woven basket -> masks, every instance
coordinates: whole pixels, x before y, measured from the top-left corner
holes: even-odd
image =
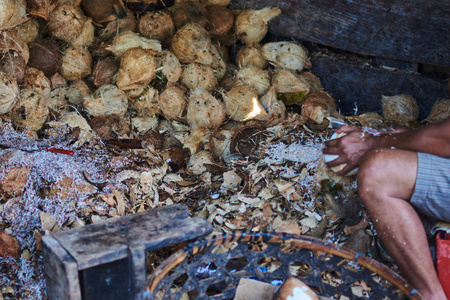
[[[332,297],[346,296],[352,299],[408,299],[424,299],[404,279],[384,265],[374,260],[340,246],[307,236],[257,232],[250,233],[236,232],[231,234],[215,235],[194,242],[167,258],[150,276],[146,291],[143,296],[144,299],[233,299],[240,279],[245,278],[255,279],[266,283],[283,282],[287,277],[295,276],[307,284],[321,296]],[[364,293],[355,295],[353,291],[357,286],[364,287]]]

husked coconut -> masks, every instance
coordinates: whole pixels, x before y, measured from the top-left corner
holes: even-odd
[[[47,23],[47,27],[52,35],[66,42],[70,42],[80,36],[83,30],[85,23],[88,19],[82,12],[81,8],[68,3],[59,3],[57,7],[50,13],[49,19]]]
[[[297,76],[303,79],[308,83],[309,83],[310,89],[311,92],[316,91],[320,91],[324,90],[324,89],[320,80],[321,79],[311,72],[305,71],[307,72],[303,72]]]
[[[311,68],[311,63],[307,55],[306,51],[301,45],[291,42],[271,42],[263,45],[261,50],[263,57],[276,67],[293,71],[299,72],[306,68]]]
[[[55,9],[58,4],[58,0],[27,0],[27,9],[29,10],[29,14],[33,16],[43,18],[44,20],[48,20],[50,12],[51,12]]]
[[[201,87],[198,87],[190,92],[188,100],[187,110],[186,117],[188,123],[192,129],[203,127],[213,129],[219,127],[225,119],[226,115],[224,104],[216,98],[209,93],[208,91]]]
[[[119,62],[118,62],[114,59],[110,57],[104,57],[106,58],[101,58],[94,66],[92,73],[92,76],[94,80],[94,85],[99,86],[112,83],[113,77],[117,72],[119,69]]]
[[[250,67],[243,68],[238,71],[235,76],[235,86],[243,85],[247,86],[253,89],[257,92],[258,96],[260,96],[267,92],[270,86],[270,77],[268,72],[259,68],[252,66],[248,66]]]
[[[220,5],[210,5],[206,7],[207,17],[209,21],[205,27],[211,36],[225,44],[230,45],[234,43],[233,34],[233,29],[235,16],[235,12],[231,9]]]
[[[57,44],[50,40],[38,40],[29,44],[30,54],[30,58],[28,64],[30,67],[34,67],[44,72],[46,76],[50,77],[57,73],[60,68],[62,64],[62,55],[60,50]]]
[[[70,104],[81,105],[82,105],[83,102],[85,98],[90,96],[91,92],[89,88],[86,83],[82,80],[76,80],[78,81],[73,81],[68,87],[66,92],[66,96],[67,100]]]
[[[222,130],[217,132],[216,132],[211,135],[212,139],[211,140],[213,144],[214,152],[215,155],[225,160],[225,162],[228,162],[231,155],[230,145],[233,134],[233,130]]]
[[[35,68],[31,67],[27,67],[25,70],[25,75],[21,84],[21,87],[26,88],[33,88],[37,91],[41,93],[42,93],[45,98],[49,98],[50,97],[51,87],[51,83],[49,79],[47,78],[43,72]]]
[[[118,58],[122,56],[127,50],[138,47],[144,49],[154,50],[158,52],[162,50],[161,42],[155,39],[151,39],[144,37],[137,33],[131,31],[127,31],[121,33],[115,37],[112,43],[106,50],[110,51]]]
[[[375,112],[366,112],[368,113],[361,114],[359,115],[359,119],[362,120],[361,124],[362,126],[366,126],[371,128],[380,129],[384,127],[384,121],[383,117],[379,114]]]
[[[213,69],[209,66],[196,63],[189,63],[184,66],[183,71],[181,77],[181,81],[183,85],[190,89],[194,89],[198,87],[201,87],[208,91],[212,91],[216,88],[217,84],[217,78],[215,77]]]
[[[260,98],[260,102],[269,115],[270,120],[280,120],[278,121],[284,120],[286,112],[286,108],[283,102],[277,99],[277,95],[276,90],[274,87],[270,87],[266,94]]]
[[[418,119],[420,113],[420,109],[418,104],[416,100],[412,96],[404,94],[398,94],[400,95],[388,96],[382,96],[381,100],[382,104],[383,117],[388,121],[400,124],[404,124]]]
[[[268,7],[258,10],[244,10],[239,13],[236,18],[235,23],[235,31],[237,35],[243,43],[247,44],[258,43],[264,38],[267,33],[268,29],[268,22],[272,19],[276,17],[281,14],[281,9],[274,7]]]
[[[172,51],[182,63],[186,63],[195,62],[207,65],[211,65],[214,59],[210,51],[212,45],[210,37],[208,33],[201,25],[194,23],[188,23],[176,31],[172,41]]]
[[[16,27],[20,35],[22,36],[26,43],[30,43],[36,41],[37,38],[39,34],[39,22],[34,18],[30,18],[25,22],[21,24]]]
[[[27,127],[34,131],[41,129],[47,119],[49,113],[48,106],[48,100],[39,92],[31,88],[23,89],[20,92],[19,100],[14,107],[10,112],[11,122],[15,125],[21,128]]]
[[[229,116],[234,120],[242,122],[247,121],[253,119],[264,121],[270,120],[267,113],[260,103],[259,101],[257,92],[251,88],[246,86],[235,86],[229,91],[223,94],[224,101],[226,106],[226,111]]]
[[[0,72],[3,72],[15,78],[18,82],[22,81],[25,73],[26,63],[24,59],[20,54],[13,50],[11,50],[0,54],[1,55],[0,60]]]
[[[310,91],[310,84],[303,78],[295,74],[288,70],[282,69],[278,69],[272,76],[272,86],[274,86],[279,93],[301,93],[308,94]]]
[[[91,45],[94,40],[94,34],[95,28],[93,24],[92,25],[92,21],[89,17],[84,24],[80,34],[74,39],[71,42],[72,45],[88,46]]]
[[[30,53],[28,45],[26,41],[23,37],[19,32],[17,28],[13,28],[8,30],[2,31],[0,33],[0,53],[14,52],[16,57],[18,55],[24,60],[25,64],[29,62]]]
[[[91,74],[92,64],[92,57],[90,53],[86,47],[82,46],[71,46],[65,50],[63,54],[61,67],[59,71],[62,76],[66,79],[71,81],[81,79]]]
[[[82,5],[83,9],[89,17],[93,19],[97,23],[103,23],[110,22],[123,17],[126,15],[126,9],[123,2],[120,0],[82,0]]]
[[[115,38],[118,34],[129,31],[135,31],[137,22],[135,15],[129,10],[126,11],[126,16],[122,18],[114,20],[115,21],[108,22],[104,28],[100,29],[97,35],[100,40],[104,41],[108,41]]]
[[[26,21],[27,20],[26,11],[26,0],[0,0],[0,7],[3,9],[0,9],[0,30],[5,30],[16,26]]]
[[[301,104],[301,115],[312,120],[319,124],[322,124],[324,119],[331,116],[332,114],[336,112],[337,106],[335,101],[333,97],[327,93],[323,91],[317,91],[309,94],[305,97]]]
[[[12,109],[19,99],[19,95],[20,93],[18,85],[16,79],[0,71],[0,115],[6,114]]]
[[[139,116],[153,116],[160,113],[160,109],[158,104],[159,94],[158,90],[154,88],[150,87],[150,88],[132,90],[128,92],[128,97],[133,103],[131,107],[134,112]],[[134,97],[135,94],[138,94],[138,97]]]
[[[222,54],[216,46],[217,45],[213,44],[210,50],[210,53],[213,60],[211,64],[210,65],[214,71],[216,78],[220,81],[224,76],[227,72],[227,67],[226,62]]]
[[[172,14],[168,11],[150,11],[140,17],[137,26],[139,33],[143,36],[148,38],[153,39],[159,40],[164,48],[168,48],[171,44],[173,36],[175,33],[176,29]]]
[[[176,28],[180,28],[189,23],[194,23],[198,24],[203,27],[206,28],[208,21],[207,15],[206,6],[198,1],[177,1],[174,5],[170,7],[170,11],[172,12]]]
[[[157,67],[155,55],[155,51],[141,48],[132,48],[125,52],[122,57],[119,70],[117,74],[117,84],[120,89],[125,90],[129,90],[134,89],[148,85],[156,76],[156,67]]]
[[[156,58],[158,71],[162,73],[162,75],[166,78],[168,83],[173,83],[177,82],[180,78],[183,70],[180,62],[173,52],[168,50],[164,50],[157,53]]]
[[[433,123],[440,123],[444,121],[450,117],[450,99],[444,99],[435,102],[430,111],[429,115],[424,121],[424,122]]]
[[[85,98],[85,101],[83,103],[83,107],[87,110],[88,114],[94,116],[117,115],[124,116],[128,108],[128,102],[127,95],[115,85],[108,84],[100,87],[94,92],[92,96]]]
[[[183,115],[186,108],[187,101],[186,100],[186,91],[183,87],[176,85],[169,85],[162,91],[158,99],[159,106],[164,117],[170,120],[176,119],[180,119]]]
[[[236,56],[236,62],[239,68],[243,68],[251,66],[257,67],[261,69],[265,69],[268,67],[268,63],[262,54],[261,49],[261,44],[249,44],[251,45],[246,45],[239,50]]]

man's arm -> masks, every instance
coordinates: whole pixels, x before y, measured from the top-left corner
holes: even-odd
[[[345,174],[354,168],[358,166],[360,158],[369,150],[380,148],[393,148],[427,153],[443,157],[450,157],[450,118],[442,123],[429,125],[415,130],[410,130],[399,133],[392,133],[375,136],[363,131],[358,126],[344,126],[335,131],[338,133],[344,132],[348,134],[338,139],[325,142],[324,154],[332,154],[339,155],[338,158],[328,163],[329,168],[335,166],[342,164],[348,164],[339,174]]]

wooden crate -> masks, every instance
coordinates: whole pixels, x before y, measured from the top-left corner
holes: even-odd
[[[147,280],[145,256],[147,251],[151,251],[194,239],[212,233],[212,225],[202,218],[187,218],[189,213],[186,207],[182,205],[172,205],[128,216],[113,219],[103,222],[69,230],[46,236],[42,238],[44,263],[44,272],[46,279],[49,299],[61,300],[118,299],[135,299],[144,288]]]
[[[325,89],[338,101],[343,113],[352,114],[356,108],[359,113],[371,111],[381,112],[381,95],[389,96],[402,93],[411,95],[418,101],[421,108],[421,119],[426,117],[435,101],[449,97],[448,78],[450,67],[450,0],[438,0],[423,1],[415,0],[383,0],[379,1],[369,0],[341,0],[337,1],[321,0],[281,0],[276,2],[267,0],[232,0],[231,7],[238,9],[259,9],[269,6],[277,6],[282,10],[282,14],[269,22],[269,35],[267,40],[296,40],[310,46],[313,67],[311,71],[320,78]],[[440,72],[423,72],[430,69]]]

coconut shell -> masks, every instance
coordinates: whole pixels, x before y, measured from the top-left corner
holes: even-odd
[[[15,78],[18,82],[22,82],[25,73],[26,63],[23,57],[20,55],[15,51],[9,51],[5,53],[4,52],[0,60],[0,72],[3,72]]]
[[[117,76],[117,85],[123,90],[129,90],[138,88],[149,84],[156,76],[156,68],[157,66],[154,51],[140,48],[133,48],[124,53],[121,59],[120,66]]]
[[[196,23],[202,27],[206,28],[208,21],[206,7],[205,5],[199,2],[195,1],[186,1],[184,2],[178,2],[173,5],[170,9],[171,13],[172,12],[176,28],[179,29],[185,25],[189,23]]]
[[[125,17],[126,13],[126,9],[122,0],[82,0],[82,6],[86,15],[90,17],[96,23],[102,23],[109,22]]]
[[[382,96],[381,100],[382,104],[383,117],[388,121],[395,123],[401,124],[405,124],[411,121],[414,121],[418,119],[420,113],[420,109],[418,104],[416,100],[412,97],[404,94],[392,96]]]
[[[176,120],[182,118],[186,108],[187,103],[186,96],[186,91],[183,87],[176,85],[170,85],[165,88],[161,93],[158,99],[159,106],[164,117],[170,120]]]
[[[19,99],[19,88],[17,82],[15,78],[0,71],[0,95],[1,93],[0,102],[0,115],[8,113],[15,105]]]
[[[115,115],[124,116],[127,111],[128,107],[128,102],[127,95],[121,90],[114,85],[107,84],[100,87],[95,91],[91,97],[87,97],[83,103],[83,107],[87,110],[88,114],[94,116],[100,116]]]
[[[43,18],[44,20],[48,20],[50,12],[51,12],[55,9],[58,4],[58,0],[26,0],[28,10],[30,15],[34,16],[35,17]]]
[[[31,88],[36,90],[36,91],[41,93],[45,98],[49,98],[50,97],[51,87],[51,83],[49,79],[47,78],[43,72],[35,68],[31,67],[27,67],[25,71],[25,75],[22,83],[21,84],[21,88]]]
[[[223,94],[227,114],[234,120],[244,122],[253,119],[265,121],[269,120],[269,117],[267,113],[260,103],[258,97],[257,92],[250,88],[246,86],[235,86],[228,92]]]
[[[97,87],[102,85],[111,83],[114,75],[116,74],[119,69],[119,65],[120,65],[118,61],[112,58],[108,57],[99,60],[94,66],[92,73],[93,81],[94,83]]]
[[[137,22],[137,19],[131,11],[127,10],[125,18],[117,19],[108,23],[103,29],[99,30],[98,34],[98,38],[104,41],[110,40],[117,36],[117,34],[128,31],[135,31]]]
[[[60,50],[57,44],[52,41],[48,40],[40,40],[29,44],[30,52],[30,58],[28,64],[31,67],[33,67],[43,71],[46,76],[50,77],[54,75],[60,68],[62,64],[62,55]]]
[[[62,63],[61,67],[59,71],[62,76],[66,79],[71,81],[80,79],[86,77],[91,74],[92,64],[92,58],[90,53],[86,47],[80,46],[71,46],[64,51],[62,59]]]
[[[183,63],[195,62],[207,65],[211,65],[213,63],[214,59],[209,49],[212,47],[210,37],[207,31],[201,26],[195,23],[188,23],[177,31],[174,36],[172,42],[172,50],[179,60]]]
[[[423,121],[430,123],[440,123],[444,121],[450,117],[450,99],[444,99],[442,100],[436,101],[432,107],[429,116]]]
[[[309,82],[303,78],[295,74],[288,70],[280,69],[275,71],[275,72],[272,76],[272,84],[276,89],[278,93],[304,93],[305,95],[309,93],[311,88]]]
[[[20,92],[19,100],[14,107],[10,112],[11,122],[16,126],[22,128],[28,127],[32,130],[37,131],[42,128],[47,119],[49,113],[48,106],[48,100],[41,93],[36,91],[33,89],[27,88],[29,89],[22,89]]]
[[[80,8],[69,4],[60,3],[50,14],[49,19],[47,23],[47,27],[53,36],[67,42],[70,42],[76,38],[82,33],[87,17],[83,13]]]
[[[243,43],[247,44],[258,43],[263,39],[266,34],[268,30],[268,22],[272,19],[281,14],[281,10],[278,8],[267,7],[259,10],[244,10],[240,12],[236,18],[235,23],[235,31],[237,35]]]
[[[300,72],[305,68],[310,68],[311,64],[306,51],[302,46],[296,43],[290,42],[270,42],[272,43],[267,43],[262,46],[261,50],[263,57],[276,67],[293,71]]]
[[[145,49],[154,50],[160,52],[162,49],[161,43],[158,40],[145,38],[139,34],[134,32],[129,31],[121,33],[115,37],[110,47],[105,48],[110,51],[118,58],[122,56],[128,49],[139,47]]]
[[[270,77],[268,72],[259,68],[252,66],[248,66],[250,67],[243,68],[238,71],[235,76],[235,86],[242,85],[248,86],[253,89],[257,92],[258,96],[261,96],[267,92],[270,86]]]
[[[164,50],[156,54],[157,68],[167,80],[168,83],[173,83],[177,82],[180,78],[183,70],[180,62],[173,52],[168,50]]]
[[[184,66],[183,71],[181,77],[181,81],[183,85],[190,89],[194,89],[198,87],[201,87],[210,92],[214,90],[217,85],[217,79],[215,76],[213,69],[209,66],[196,63],[189,63]]]
[[[26,21],[27,20],[26,11],[26,0],[0,0],[0,30],[4,30],[12,28]]]
[[[333,97],[327,93],[323,91],[318,91],[310,93],[306,96],[301,104],[301,115],[312,120],[319,124],[323,123],[324,118],[328,117],[332,114],[336,112],[337,106],[335,101]]]
[[[192,129],[201,128],[207,128],[214,129],[219,127],[225,119],[226,115],[224,104],[209,93],[208,91],[201,87],[199,87],[191,91],[188,100],[187,112],[186,117],[188,123]]]
[[[246,45],[240,49],[236,56],[236,62],[239,68],[243,68],[251,66],[257,67],[261,69],[265,69],[269,66],[266,60],[263,56],[261,52],[261,46],[258,44],[252,44],[250,45]]]
[[[137,29],[142,36],[153,39],[159,40],[161,43],[163,48],[167,48],[171,46],[173,36],[176,30],[175,23],[173,19],[172,14],[168,11],[153,11],[155,12],[150,12],[140,17],[137,25]]]

